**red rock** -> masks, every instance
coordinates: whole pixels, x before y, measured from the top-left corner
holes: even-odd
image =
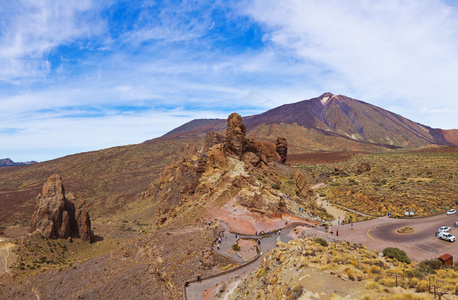
[[[68,238],[72,236],[80,237],[86,241],[91,241],[91,230],[88,210],[84,202],[79,201],[76,208],[74,203],[65,197],[65,192],[60,175],[54,174],[48,178],[47,182],[43,186],[42,194],[37,196],[37,204],[32,219],[31,225],[29,229],[30,232],[38,232],[48,238]],[[78,219],[75,218],[75,212],[78,216]],[[72,195],[70,198],[74,198]]]
[[[280,158],[279,162],[282,162],[280,163],[285,164],[287,157],[287,150],[288,150],[287,146],[287,142],[286,138],[282,137],[278,137],[276,143],[276,151],[280,156]]]
[[[226,133],[225,138],[224,148],[227,153],[235,155],[241,158],[246,151],[248,141],[246,135],[246,128],[242,121],[242,119],[240,115],[236,113],[232,113],[227,120],[227,129]]]
[[[363,173],[368,172],[372,169],[371,168],[369,164],[369,163],[365,162],[367,163],[362,163],[358,165],[356,172],[357,175],[358,173],[358,175]]]

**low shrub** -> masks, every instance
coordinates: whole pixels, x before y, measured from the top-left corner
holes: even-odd
[[[381,284],[387,287],[395,287],[396,283],[396,279],[389,277],[385,277],[383,278],[379,281],[380,283]]]
[[[382,287],[376,282],[372,281],[367,284],[366,284],[365,288],[368,289],[370,289],[378,291],[382,291]]]
[[[429,287],[429,285],[427,281],[425,280],[421,280],[417,283],[416,290],[418,292],[427,292]]]
[[[412,269],[414,270],[409,270],[405,273],[408,278],[415,278],[422,279],[424,277],[423,273],[416,269]]]
[[[376,265],[372,265],[370,268],[371,273],[375,274],[379,274],[381,273],[381,269],[380,267]]]
[[[323,247],[327,247],[328,246],[328,242],[325,240],[321,238],[316,238],[315,240],[314,238],[314,242],[315,242],[322,245]]]
[[[420,272],[432,274],[436,274],[436,270],[438,270],[442,268],[442,262],[438,260],[424,260],[423,262],[422,260],[417,268]]]
[[[240,251],[240,246],[238,244],[234,244],[231,246],[234,251]]]
[[[275,183],[274,184],[273,183],[271,187],[274,189],[279,190],[281,189],[279,188],[281,188],[279,184]]]
[[[392,258],[394,258],[399,261],[401,262],[405,262],[409,264],[411,263],[411,261],[407,256],[405,252],[405,251],[402,250],[397,248],[387,247],[389,248],[386,248],[382,251],[385,257],[386,256]]]

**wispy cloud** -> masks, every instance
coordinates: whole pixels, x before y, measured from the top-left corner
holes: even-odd
[[[242,10],[266,28],[265,38],[271,42],[278,50],[290,53],[299,60],[301,64],[315,68],[314,73],[319,75],[321,84],[331,86],[337,85],[346,86],[338,92],[345,93],[384,105],[389,105],[399,99],[413,108],[433,105],[437,98],[447,105],[456,106],[456,99],[452,95],[456,93],[458,58],[458,22],[457,9],[439,1],[384,1],[380,2],[366,1],[317,1],[256,1],[245,1]],[[415,116],[414,110],[410,116]]]
[[[22,0],[18,1],[7,1],[1,4],[0,13],[0,80],[7,81],[16,81],[20,84],[26,78],[44,77],[51,70],[51,63],[46,56],[60,46],[72,43],[79,39],[85,39],[98,34],[104,31],[104,25],[101,20],[93,17],[97,12],[96,6],[91,0],[71,1],[60,2],[48,0],[34,1]]]

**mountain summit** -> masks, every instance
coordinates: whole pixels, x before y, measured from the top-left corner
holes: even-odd
[[[310,145],[317,144],[317,149],[327,149],[323,142],[331,137],[349,140],[362,143],[388,147],[419,147],[433,144],[444,145],[456,144],[456,140],[450,138],[450,131],[436,129],[414,122],[399,115],[373,105],[341,95],[335,95],[331,93],[325,93],[318,97],[290,104],[286,104],[257,115],[250,116],[243,119],[249,134],[258,135],[264,129],[286,131],[309,136]],[[165,136],[187,136],[201,134],[211,130],[224,130],[224,120],[213,120],[194,120],[170,132]],[[357,144],[341,141],[341,144],[347,144],[346,148],[354,149]],[[276,135],[286,135],[276,131]],[[301,147],[304,150],[312,150]]]

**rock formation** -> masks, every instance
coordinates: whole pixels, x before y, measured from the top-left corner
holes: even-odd
[[[279,161],[283,164],[285,164],[287,157],[287,142],[286,138],[282,137],[278,137],[276,143],[276,152],[280,155],[280,159]]]
[[[246,128],[242,121],[242,119],[240,115],[236,113],[232,113],[228,118],[227,123],[227,131],[226,131],[224,147],[226,152],[233,154],[241,158],[246,151],[248,141],[246,135]]]
[[[334,168],[334,172],[336,175],[343,176],[347,176],[349,175],[348,172],[347,173],[344,169],[337,167]]]
[[[91,224],[87,207],[82,200],[77,201],[76,208],[74,202],[66,198],[64,189],[60,175],[55,174],[49,177],[42,190],[42,194],[37,196],[37,204],[32,218],[32,222],[29,231],[32,232],[38,232],[48,238],[67,238],[72,236],[81,238],[86,241],[91,241]]]
[[[298,171],[296,173],[296,185],[295,187],[296,193],[298,196],[302,196],[307,198],[313,195],[313,191],[308,184],[306,178],[303,174],[302,172]]]
[[[371,168],[369,164],[369,163],[365,162],[367,163],[360,163],[357,168],[356,173],[357,175],[358,173],[358,175],[363,173],[368,172],[372,169]]]

